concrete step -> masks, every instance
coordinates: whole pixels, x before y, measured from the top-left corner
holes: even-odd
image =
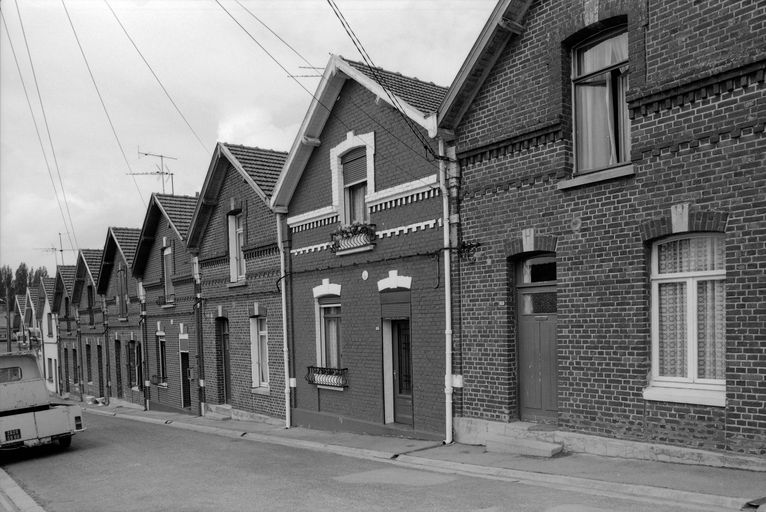
[[[526,438],[514,437],[497,434],[488,434],[486,440],[486,448],[488,452],[514,454],[530,456],[551,458],[563,451],[563,444],[557,443],[549,442]]]
[[[228,420],[232,419],[232,409],[231,405],[223,404],[205,404],[205,412],[204,416],[207,418],[221,420]]]

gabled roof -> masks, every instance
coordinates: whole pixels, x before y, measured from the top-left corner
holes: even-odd
[[[22,295],[18,293],[15,297],[15,305],[17,313],[24,317],[26,310],[26,298],[27,298],[26,294]]]
[[[288,153],[284,152],[219,142],[216,146],[190,225],[187,244],[191,250],[199,247],[200,240],[206,228],[213,210],[218,203],[218,197],[226,175],[229,163],[251,187],[266,206],[270,207],[270,198],[279,174],[287,157]]]
[[[515,36],[520,35],[524,29],[523,23],[532,0],[500,0],[493,11],[451,85],[439,110],[438,129],[451,131],[456,128],[492,69],[506,44]]]
[[[320,143],[320,136],[331,114],[326,107],[334,104],[346,80],[353,80],[382,100],[399,110],[416,124],[427,130],[429,137],[437,136],[436,110],[448,89],[430,83],[378,68],[370,68],[364,64],[347,60],[339,56],[333,55],[328,62],[319,85],[292,146],[275,188],[271,201],[272,209],[284,213],[314,148]],[[395,102],[389,97],[389,93],[394,96]]]
[[[155,238],[156,230],[162,217],[169,222],[179,240],[185,241],[187,237],[190,223],[196,207],[197,198],[190,196],[179,196],[154,193],[151,197],[144,220],[136,250],[136,254],[133,264],[133,275],[138,277],[143,275],[150,249]]]
[[[62,297],[69,297],[71,300],[75,277],[75,265],[57,265],[56,282],[54,292],[54,300],[53,311],[59,311]]]
[[[81,249],[78,254],[77,261],[75,268],[75,280],[72,295],[73,302],[79,304],[83,288],[88,281],[95,286],[98,281],[103,251],[99,249]]]
[[[445,96],[447,88],[430,82],[426,82],[414,77],[410,77],[378,67],[370,67],[365,64],[340,57],[349,65],[384,87],[394,95],[425,114],[432,114],[436,112]]]
[[[38,291],[38,287],[32,286],[28,286],[26,296],[26,308],[32,311],[34,315],[37,310],[37,305],[39,296]]]
[[[51,277],[42,277],[40,281],[38,296],[39,295],[38,303],[40,311],[43,311],[46,300],[53,309],[56,279]]]
[[[133,262],[141,230],[137,228],[109,227],[102,256],[97,285],[97,293],[102,295],[106,293],[116,257],[119,254],[128,267],[132,267]]]

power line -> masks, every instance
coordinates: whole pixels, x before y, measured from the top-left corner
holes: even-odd
[[[166,96],[205,152],[209,153],[208,149],[202,141],[200,137],[193,128],[176,103],[140,50],[111,6],[108,0],[103,0],[111,12],[113,16],[145,64],[152,74]]]
[[[375,81],[379,84],[393,104],[403,120],[419,141],[425,150],[436,159],[440,158],[430,146],[429,142],[425,139],[406,114],[398,99],[383,83],[377,71],[377,68],[358,37],[333,0],[327,0],[336,17],[340,22],[342,26],[371,72]]]
[[[99,89],[93,73],[69,13],[64,0],[61,0],[65,12],[79,49],[84,61],[90,77],[95,89],[102,107],[126,165],[131,173],[133,172],[124,150],[124,149]],[[142,195],[140,189],[134,176],[131,177],[144,207],[148,206]]]
[[[71,215],[68,202],[55,151],[55,147],[53,143],[42,98],[40,91],[31,53],[26,35],[22,18],[18,5],[18,1],[14,0],[25,45],[31,68],[36,90],[42,113],[48,139],[60,185],[62,195],[66,209],[68,219],[72,234],[75,243],[74,247],[79,247],[74,226]],[[72,243],[70,237],[70,244]]]
[[[314,94],[310,91],[287,70],[247,29],[221,4],[219,0],[214,0],[219,6],[276,64],[308,94],[332,116],[349,131],[351,128]],[[435,165],[433,161],[429,160],[406,143],[392,132],[380,122],[359,106],[352,102],[356,106],[369,118],[403,145],[431,165]],[[412,174],[408,169],[403,169],[392,160],[385,157],[396,169],[401,171],[405,174]],[[307,59],[291,46],[287,45],[310,67],[314,67]],[[439,188],[428,184],[429,188]],[[417,180],[421,181],[425,178],[416,178]],[[284,43],[284,41],[280,36],[278,38]],[[266,26],[264,22],[258,20],[262,24]],[[276,33],[269,28],[269,32]],[[249,13],[249,10],[245,8]]]
[[[35,117],[33,108],[17,57],[14,46],[11,39],[5,17],[0,9],[0,17],[5,28],[6,33],[12,53],[19,75],[29,109],[43,156],[47,170],[53,189],[65,229],[71,245],[73,246],[65,213],[61,203],[47,156],[41,134]]]

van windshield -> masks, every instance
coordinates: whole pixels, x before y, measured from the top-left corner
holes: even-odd
[[[10,367],[8,368],[0,368],[0,383],[3,383],[16,381],[20,381],[22,377],[22,371],[20,367]]]

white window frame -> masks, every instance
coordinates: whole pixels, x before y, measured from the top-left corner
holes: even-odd
[[[626,157],[621,162],[616,154],[618,161],[610,165],[599,167],[580,168],[578,164],[578,158],[577,122],[578,118],[576,92],[576,86],[588,78],[629,65],[630,57],[626,60],[583,74],[579,74],[578,65],[578,54],[584,48],[600,42],[615,38],[627,33],[627,26],[622,28],[603,33],[588,39],[574,47],[571,52],[571,94],[572,116],[573,148],[573,158],[575,169],[575,175],[581,175],[631,165],[630,154],[631,139],[630,134],[630,121],[626,111],[625,127],[615,127],[615,138],[620,140],[624,138],[627,142],[627,146],[624,150]],[[628,133],[622,134],[622,128]],[[613,111],[609,114],[614,115]],[[624,108],[627,108],[627,102]]]
[[[157,335],[157,341],[159,357],[159,363],[158,374],[159,381],[161,385],[167,385],[167,353],[166,355],[167,345],[166,338],[164,334],[160,335]]]
[[[229,257],[230,275],[230,282],[237,282],[245,280],[246,272],[246,264],[243,250],[244,244],[244,237],[243,216],[242,212],[237,214],[231,214],[227,216],[228,224]]]
[[[172,247],[169,246],[162,249],[162,260],[164,281],[163,285],[166,303],[174,302],[174,287],[172,281],[172,274],[173,268],[172,260],[173,256],[172,251]]]
[[[250,318],[250,339],[252,388],[269,388],[268,346],[268,325],[266,316],[254,316]]]
[[[366,199],[363,195],[362,199],[363,203],[362,208],[362,219],[354,219],[353,205],[351,199],[352,189],[356,188],[363,183],[366,189],[367,181],[368,180],[364,179],[349,183],[344,183],[344,209],[343,224],[351,224],[355,222],[365,223],[369,223],[369,208],[367,204]],[[365,196],[367,195],[365,191]]]
[[[699,281],[726,280],[725,268],[717,270],[659,274],[658,247],[663,244],[684,239],[703,238],[718,238],[721,244],[725,243],[723,236],[718,234],[688,234],[666,238],[653,243],[651,253],[651,336],[652,340],[651,375],[651,384],[644,391],[644,399],[717,406],[725,406],[726,379],[701,379],[696,377],[698,362],[697,317],[695,313],[697,306],[697,285]],[[687,375],[683,377],[659,376],[659,344],[660,340],[659,325],[659,285],[665,283],[686,283],[687,330]]]
[[[318,330],[317,337],[318,341],[317,346],[317,366],[325,368],[342,368],[342,362],[341,344],[342,334],[342,309],[339,296],[337,302],[333,301],[332,303],[322,304],[317,303],[318,311],[317,318]],[[337,366],[329,366],[327,359],[327,343],[325,327],[325,311],[331,308],[337,308],[341,311],[337,316],[339,323],[339,329],[336,348],[338,356]]]
[[[330,149],[330,160],[333,210],[343,217],[343,222],[347,224],[348,220],[346,214],[346,185],[343,181],[343,167],[341,161],[343,155],[353,149],[364,146],[366,150],[367,189],[365,199],[365,208],[369,209],[370,194],[375,193],[375,166],[374,162],[375,152],[375,132],[356,134],[352,131],[346,133],[346,139],[334,147]],[[369,210],[365,216],[369,219]]]

